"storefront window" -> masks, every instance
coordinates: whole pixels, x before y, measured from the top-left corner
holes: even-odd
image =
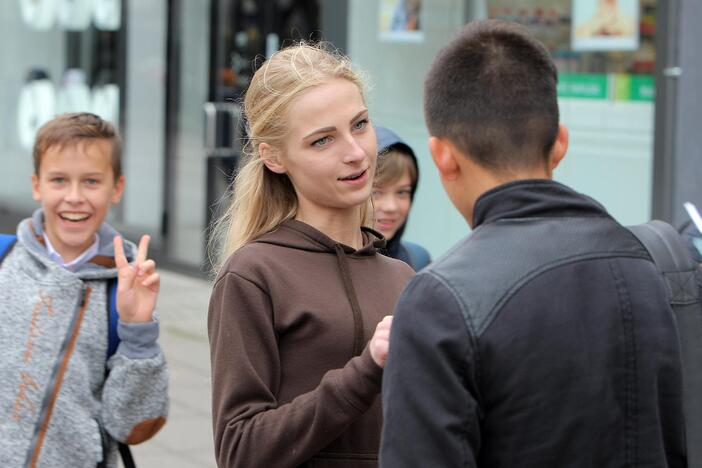
[[[655,41],[657,4],[655,0],[489,0],[487,4],[488,16],[523,23],[549,48],[559,72],[558,94],[562,121],[570,128],[571,144],[569,154],[555,174],[556,178],[602,201],[613,215],[627,225],[649,220],[651,209],[655,89],[654,74],[656,56]]]
[[[415,150],[419,157],[421,177],[405,237],[427,246],[436,257],[468,232],[465,222],[453,209],[443,191],[428,153],[422,107],[423,81],[435,54],[468,21],[487,18],[498,18],[524,24],[549,48],[559,72],[558,94],[562,121],[570,129],[570,145],[568,155],[555,172],[556,179],[601,201],[611,214],[625,225],[649,220],[651,210],[654,121],[655,26],[658,4],[655,0],[453,0],[410,2],[399,0],[352,0],[349,4],[349,51],[353,61],[368,73],[371,85],[368,100],[374,122],[394,128]],[[418,12],[416,20],[399,28],[393,26],[396,13],[413,5]]]
[[[88,0],[65,2],[43,0],[39,1],[8,1],[3,4],[3,12],[0,18],[0,56],[3,66],[0,71],[0,163],[4,169],[0,173],[0,203],[4,208],[27,214],[36,206],[32,200],[29,180],[33,170],[31,152],[37,129],[56,115],[66,112],[86,111],[95,113],[119,126],[121,120],[120,111],[121,80],[119,67],[121,14],[120,1],[98,1]]]

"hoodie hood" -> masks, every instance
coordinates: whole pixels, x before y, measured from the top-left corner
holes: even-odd
[[[375,126],[376,133],[378,157],[382,158],[383,154],[392,149],[396,149],[411,157],[417,173],[417,177],[411,189],[411,200],[413,201],[414,196],[419,180],[419,167],[417,157],[409,145],[390,129],[380,126]],[[403,224],[398,229],[392,239],[387,239],[385,250],[388,256],[395,258],[399,257],[401,245],[401,241],[407,222],[408,217]]]
[[[25,219],[18,226],[17,231],[18,241],[22,243],[34,258],[47,268],[54,269],[70,274],[74,274],[83,279],[99,279],[116,277],[117,271],[115,266],[113,238],[120,234],[108,224],[103,222],[98,231],[98,253],[86,263],[80,266],[75,273],[71,273],[53,260],[49,255],[44,242],[44,217],[42,209],[37,209],[31,218]],[[137,247],[132,243],[125,240],[124,245],[125,254],[129,263],[136,258]]]

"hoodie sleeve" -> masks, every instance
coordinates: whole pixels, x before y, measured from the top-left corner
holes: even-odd
[[[106,431],[115,439],[126,444],[137,444],[149,439],[158,432],[165,423],[168,411],[168,374],[164,356],[157,342],[159,331],[159,323],[155,320],[148,323],[124,323],[120,321],[117,329],[120,339],[120,343],[114,356],[109,359],[108,366],[110,371],[103,388],[101,418]]]
[[[248,279],[231,272],[222,276],[214,286],[209,308],[208,329],[211,351],[212,373],[214,438],[216,459],[221,467],[296,467],[308,460],[343,433],[347,426],[371,407],[378,395],[382,378],[382,369],[373,362],[367,346],[360,356],[354,357],[342,368],[328,371],[314,390],[298,396],[291,402],[280,405],[276,399],[281,374],[278,345],[274,327],[272,306],[268,294]]]

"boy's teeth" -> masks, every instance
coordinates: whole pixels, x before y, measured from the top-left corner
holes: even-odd
[[[88,215],[84,214],[75,214],[63,213],[65,214],[61,214],[61,217],[69,221],[80,221],[84,220],[88,218]]]

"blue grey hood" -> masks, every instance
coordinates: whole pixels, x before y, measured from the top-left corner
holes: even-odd
[[[98,231],[99,240],[98,255],[94,258],[103,257],[101,264],[90,262],[83,265],[74,273],[69,272],[55,262],[49,255],[47,250],[42,241],[44,230],[44,215],[42,209],[37,209],[31,218],[25,219],[18,225],[17,232],[18,239],[35,259],[47,268],[57,268],[67,273],[77,275],[82,279],[96,279],[116,277],[117,271],[114,265],[114,251],[113,238],[120,234],[107,223],[103,222]],[[136,258],[136,246],[131,242],[125,240],[124,246],[126,258],[131,262]]]

